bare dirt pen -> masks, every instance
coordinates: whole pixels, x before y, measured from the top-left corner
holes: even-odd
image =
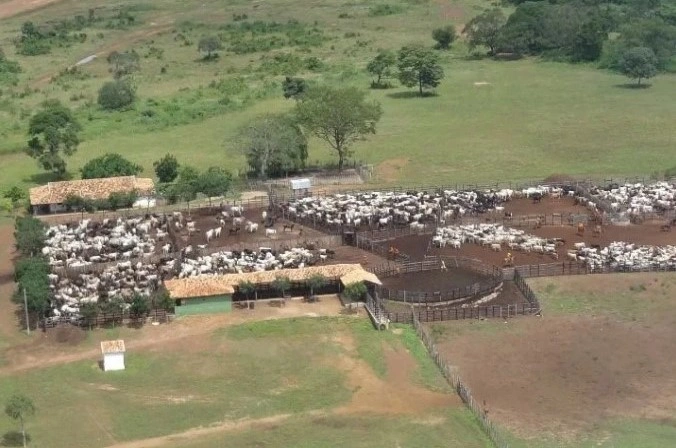
[[[673,437],[676,433],[676,384],[673,373],[676,369],[676,359],[666,353],[676,353],[676,274],[613,274],[592,277],[543,278],[531,282],[542,303],[545,315],[540,318],[519,318],[506,321],[471,321],[434,324],[431,328],[446,359],[457,367],[479,401],[486,400],[491,418],[526,440],[522,446],[575,446],[595,442],[602,446],[625,446],[627,436],[614,426],[619,421],[630,421],[634,431],[644,431],[644,446],[661,446],[651,425],[659,426]]]
[[[470,270],[449,266],[447,271],[437,270],[424,271],[401,274],[390,277],[385,277],[381,279],[384,286],[392,290],[401,290],[431,293],[449,291],[460,288],[465,288],[474,284],[486,282],[487,278]]]

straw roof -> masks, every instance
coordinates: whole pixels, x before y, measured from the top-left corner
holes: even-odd
[[[128,192],[135,190],[142,194],[151,193],[154,189],[154,183],[152,179],[148,178],[138,178],[135,176],[124,176],[118,177],[52,182],[42,186],[30,189],[30,199],[31,205],[36,205],[59,204],[64,202],[69,195],[76,195],[86,199],[107,199],[111,193],[118,192]]]
[[[355,270],[348,273],[340,278],[341,282],[346,286],[350,284],[355,283],[366,281],[376,284],[383,285],[376,275],[370,272],[361,269],[359,270]]]
[[[123,340],[110,340],[108,341],[101,341],[100,346],[101,344],[101,350],[103,354],[120,353],[125,353],[125,345]]]
[[[358,264],[337,264],[335,265],[315,266],[296,269],[285,269],[237,274],[215,275],[209,275],[179,279],[166,280],[164,284],[171,297],[175,299],[185,299],[226,294],[232,294],[239,283],[247,281],[256,285],[273,283],[277,277],[288,277],[291,281],[302,282],[315,275],[320,274],[329,279],[334,280],[341,279],[351,273],[353,278],[365,280],[380,284],[376,276],[366,271]],[[362,280],[352,280],[352,282]]]

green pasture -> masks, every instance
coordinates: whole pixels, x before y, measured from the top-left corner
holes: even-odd
[[[386,345],[396,350],[410,350],[417,366],[414,382],[425,388],[452,394],[412,331],[403,328],[396,332],[376,332],[367,320],[350,318],[297,318],[252,323],[219,330],[210,335],[198,336],[188,345],[160,347],[140,351],[128,350],[125,371],[104,373],[100,370],[96,359],[40,369],[0,378],[0,403],[17,390],[33,398],[39,412],[27,422],[34,447],[70,446],[75,447],[100,447],[123,441],[161,436],[221,422],[284,415],[291,423],[280,423],[278,430],[264,433],[243,430],[241,434],[229,434],[241,447],[261,436],[266,440],[288,440],[293,446],[336,446],[333,435],[342,431],[340,440],[365,445],[386,436],[410,446],[416,439],[429,441],[429,446],[445,446],[439,441],[451,438],[468,447],[485,447],[486,440],[472,416],[462,407],[437,411],[427,416],[400,418],[372,415],[367,417],[375,429],[368,437],[363,436],[371,425],[351,423],[362,420],[356,416],[330,416],[331,409],[349,402],[353,392],[346,382],[346,375],[331,359],[337,356],[365,356],[361,350],[350,355],[334,336],[344,334],[354,339],[356,345],[371,344],[365,359],[369,365],[385,365],[383,359]],[[0,421],[0,436],[16,429],[14,423],[3,417]],[[302,430],[308,422],[318,430],[309,432]],[[63,431],[73,423],[77,421],[77,430]],[[427,419],[435,423],[430,430]],[[82,346],[91,346],[89,339]]]
[[[89,3],[104,17],[122,6],[135,13],[136,23],[125,30],[96,27],[86,29],[88,41],[53,50],[48,56],[16,56],[12,42],[24,21],[44,22],[86,13],[87,9],[72,2],[62,2],[0,22],[0,46],[24,68],[16,86],[2,86],[0,101],[0,162],[4,168],[0,185],[34,185],[50,180],[21,150],[26,141],[25,131],[31,111],[46,98],[58,98],[73,107],[84,128],[79,151],[67,161],[73,176],[86,161],[107,152],[117,152],[142,165],[146,175],[152,175],[152,162],[170,151],[182,161],[202,168],[215,165],[238,171],[245,167],[236,143],[238,129],[261,114],[291,110],[294,101],[282,99],[279,83],[288,72],[315,82],[368,87],[370,81],[363,68],[379,47],[395,49],[410,41],[431,42],[431,28],[450,21],[459,26],[490,2],[480,0],[443,2],[383,1],[343,2],[328,0],[307,5],[291,0],[275,0],[252,8],[250,2],[178,2],[109,2],[98,0]],[[626,78],[591,67],[529,60],[502,62],[470,58],[462,39],[443,55],[446,77],[433,97],[419,98],[403,87],[372,91],[371,96],[382,103],[384,113],[376,135],[355,145],[355,158],[380,167],[373,182],[394,184],[447,183],[538,178],[561,173],[602,176],[652,173],[676,165],[676,153],[673,149],[676,102],[666,100],[676,89],[676,76],[660,74],[649,89],[626,89]],[[245,14],[252,20],[285,22],[295,18],[300,34],[317,29],[321,36],[319,45],[311,41],[245,54],[224,51],[217,61],[201,62],[195,45],[202,35],[224,32],[224,25],[237,26],[232,14]],[[141,72],[134,75],[139,97],[132,111],[110,113],[98,110],[96,91],[110,77],[105,57],[110,51],[134,48],[141,56]],[[100,56],[75,74],[62,74],[51,82],[44,81],[91,53]],[[310,162],[332,160],[332,155],[322,141],[310,141]],[[394,15],[370,16],[371,7],[384,4],[396,5]],[[302,60],[311,57],[319,58],[324,66],[314,72],[305,69]],[[284,30],[262,36],[285,38]],[[287,62],[274,62],[275,56],[287,58]]]

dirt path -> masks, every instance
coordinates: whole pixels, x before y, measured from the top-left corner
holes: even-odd
[[[62,0],[12,0],[0,3],[0,19],[8,18],[22,13],[30,11],[61,1]]]
[[[5,341],[15,338],[17,335],[16,305],[11,301],[12,296],[16,287],[13,281],[13,266],[14,248],[13,227],[10,225],[0,227],[0,333]]]
[[[261,305],[253,311],[236,310],[231,313],[225,314],[186,317],[167,325],[153,326],[148,325],[139,330],[122,328],[120,337],[124,338],[128,350],[143,350],[158,346],[166,346],[168,341],[174,344],[191,339],[195,336],[207,334],[224,327],[252,321],[297,317],[338,316],[341,310],[340,302],[335,295],[323,296],[319,303],[308,304],[294,300],[288,302],[284,308],[280,308]],[[45,333],[40,332],[28,343],[10,347],[3,354],[7,361],[7,366],[0,369],[0,374],[13,374],[25,371],[89,359],[97,359],[100,355],[99,342],[108,337],[104,331],[92,331],[87,347],[78,348],[57,342],[54,338],[55,330],[51,330]]]
[[[244,419],[233,421],[217,423],[206,427],[202,427],[192,428],[184,432],[163,436],[146,439],[130,441],[107,446],[106,448],[152,448],[161,447],[171,443],[177,443],[183,441],[193,440],[197,438],[223,432],[239,430],[245,430],[259,427],[281,422],[292,416],[291,414],[281,414],[257,419]],[[321,413],[314,412],[303,415],[320,415]]]

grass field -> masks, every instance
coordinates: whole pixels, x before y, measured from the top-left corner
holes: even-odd
[[[400,13],[371,17],[371,8],[384,2],[366,1],[349,3],[327,0],[306,5],[292,0],[273,0],[253,8],[249,2],[180,2],[176,0],[154,3],[92,1],[100,17],[108,17],[125,5],[136,17],[135,24],[124,30],[104,28],[103,24],[87,29],[88,41],[53,50],[48,56],[32,57],[15,55],[12,40],[25,20],[40,22],[87,13],[86,7],[66,0],[0,22],[0,46],[24,68],[16,86],[4,86],[0,112],[4,122],[0,127],[0,161],[6,169],[1,185],[30,185],[50,180],[22,151],[29,112],[45,98],[59,98],[73,106],[84,128],[79,152],[68,160],[73,175],[89,159],[107,152],[118,152],[143,166],[149,176],[153,162],[168,151],[199,167],[218,165],[237,171],[245,166],[234,141],[240,127],[261,114],[292,109],[293,103],[282,98],[279,82],[289,71],[317,82],[369,86],[364,67],[378,48],[396,48],[410,41],[430,42],[430,29],[450,21],[460,25],[489,2],[480,0],[427,2],[391,1]],[[664,100],[676,89],[675,75],[658,76],[650,89],[625,89],[623,77],[588,67],[529,60],[502,62],[469,59],[462,39],[443,55],[446,76],[434,97],[418,98],[402,87],[372,92],[371,96],[382,103],[384,114],[375,136],[355,146],[357,159],[376,165],[376,183],[447,183],[544,177],[558,172],[586,175],[646,174],[676,165],[673,119],[676,115],[676,103]],[[262,36],[283,38],[286,32],[300,32],[299,44],[287,43],[271,50],[240,54],[224,51],[219,61],[200,63],[196,43],[203,34],[224,32],[224,25],[238,26],[232,15],[245,13],[252,20],[278,21],[298,20],[300,25]],[[133,110],[108,114],[96,108],[96,90],[110,76],[105,58],[111,50],[133,49],[141,53],[141,72],[133,76],[140,96]],[[97,60],[82,67],[79,75],[63,75],[49,82],[60,71],[89,54],[98,54]],[[327,161],[332,157],[324,143],[313,139],[310,149],[310,161]],[[307,71],[301,60],[317,56],[324,64],[319,70]],[[233,41],[248,35],[234,30],[230,37]],[[272,55],[282,55],[286,62],[273,61]]]
[[[34,399],[39,413],[27,423],[34,447],[70,446],[74,447],[131,446],[124,443],[176,434],[176,438],[166,438],[160,446],[220,446],[226,438],[229,446],[279,446],[281,440],[284,446],[375,446],[388,441],[404,446],[448,446],[449,440],[466,447],[487,447],[488,443],[477,424],[445,382],[411,329],[401,327],[392,332],[375,332],[367,319],[318,317],[260,321],[221,329],[212,333],[128,353],[125,372],[103,373],[94,359],[3,376],[0,380],[0,403],[12,392],[23,391]],[[16,429],[8,419],[1,419],[0,435]],[[421,403],[410,402],[414,393]]]
[[[478,400],[487,400],[493,420],[503,426],[509,435],[511,446],[518,448],[618,447],[657,448],[671,445],[676,438],[676,403],[673,398],[676,391],[672,373],[676,363],[663,355],[674,350],[674,329],[676,278],[675,274],[619,274],[595,276],[529,279],[544,309],[542,318],[514,319],[506,323],[495,321],[446,323],[432,325],[432,331],[449,361],[457,365]],[[486,372],[487,362],[497,367]]]

